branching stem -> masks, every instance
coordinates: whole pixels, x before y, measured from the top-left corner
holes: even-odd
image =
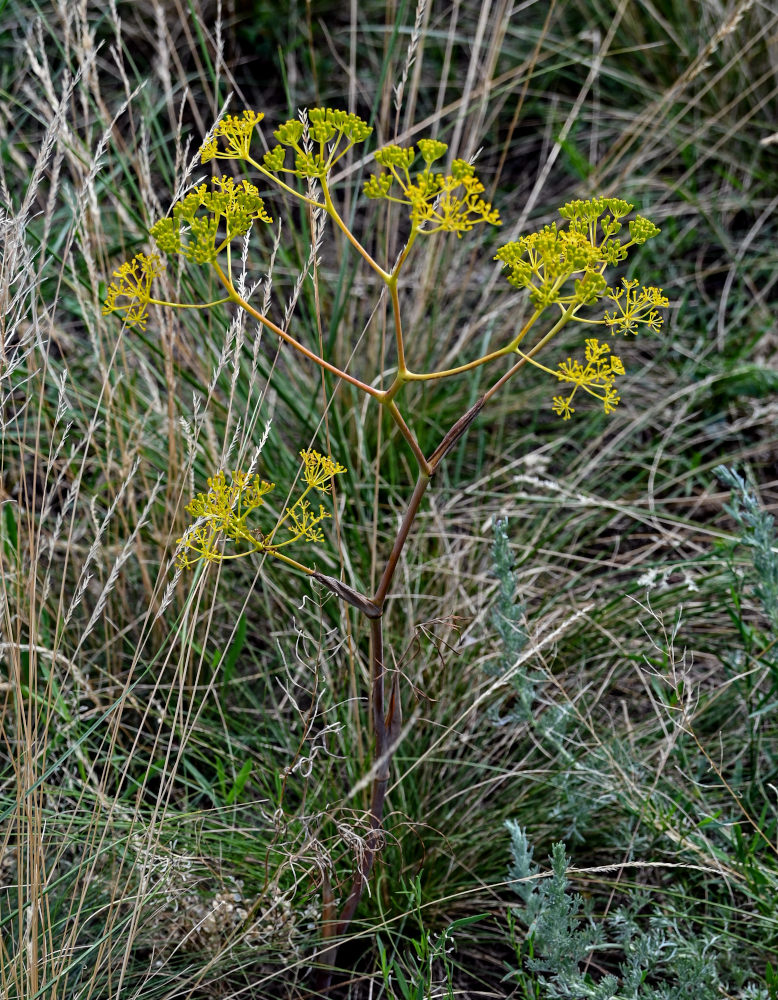
[[[355,236],[340,216],[332,200],[326,180],[322,178],[322,189],[325,199],[325,209],[340,230],[355,249],[375,272],[388,284],[392,281],[392,276],[380,266]]]
[[[326,206],[309,197],[302,194],[284,182],[260,163],[251,157],[247,157],[246,161],[256,168],[261,174],[270,180],[279,187],[296,198],[315,208],[326,210]]]
[[[394,420],[398,428],[412,450],[421,471],[427,474],[432,473],[429,465],[421,449],[415,436],[408,426],[394,401],[390,399],[384,404]]]
[[[213,266],[222,282],[229,293],[229,299],[241,307],[259,322],[316,364],[353,385],[362,391],[381,401],[384,394],[379,390],[375,389],[322,358],[307,348],[284,330],[261,313],[239,294],[221,268],[215,261]]]

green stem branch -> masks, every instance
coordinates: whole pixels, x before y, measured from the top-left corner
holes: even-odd
[[[385,283],[390,284],[392,276],[379,265],[355,236],[340,216],[335,207],[330,194],[326,179],[322,178],[322,189],[325,199],[325,209],[337,226],[354,248],[368,264],[382,279]]]
[[[149,298],[148,303],[150,304],[178,309],[202,309],[214,307],[232,301],[231,295],[211,302],[201,303],[177,303]]]
[[[403,378],[407,381],[424,381],[448,377],[472,370],[489,362],[508,355],[514,353],[541,313],[536,311],[516,336],[506,346],[465,364],[450,369],[427,373],[414,373],[406,370]]]
[[[302,194],[281,180],[277,176],[251,157],[246,157],[246,161],[256,168],[262,175],[266,177],[279,187],[296,198],[315,208],[326,210],[326,205],[320,203]]]

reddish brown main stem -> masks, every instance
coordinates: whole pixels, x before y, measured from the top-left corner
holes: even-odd
[[[467,430],[485,404],[482,396],[451,428],[426,463],[430,471],[420,471],[415,487],[399,528],[377,590],[371,600],[344,586],[320,574],[313,575],[366,616],[370,623],[370,651],[372,702],[372,720],[375,740],[374,769],[370,808],[370,830],[365,840],[365,851],[352,879],[351,889],[341,912],[337,926],[328,935],[339,939],[347,932],[363,894],[382,844],[382,819],[392,759],[401,728],[401,704],[397,678],[393,683],[388,713],[386,708],[384,647],[382,614],[395,571],[433,473],[443,458]],[[337,939],[319,956],[322,964],[316,985],[320,991],[327,991],[331,985],[338,947]]]
[[[372,603],[382,609],[399,559],[419,508],[422,499],[430,481],[430,476],[422,472],[419,476],[393,545],[391,552]]]

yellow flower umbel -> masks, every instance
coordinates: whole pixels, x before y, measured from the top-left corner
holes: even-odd
[[[612,413],[620,399],[614,385],[616,377],[625,374],[624,366],[620,358],[610,353],[610,346],[606,343],[600,343],[596,338],[586,339],[585,354],[586,365],[570,358],[560,364],[554,373],[559,380],[574,386],[568,396],[554,396],[552,409],[566,421],[575,412],[571,404],[576,392],[579,388],[602,401],[605,413]]]
[[[579,388],[602,401],[606,413],[612,413],[620,400],[614,385],[615,378],[625,372],[621,360],[610,352],[609,347],[595,339],[586,340],[585,364],[569,358],[554,371],[534,360],[531,353],[523,354],[518,345],[540,314],[550,307],[559,308],[560,318],[544,342],[570,321],[606,326],[612,332],[637,333],[640,324],[655,332],[660,330],[663,320],[659,310],[669,304],[661,289],[653,287],[639,287],[639,281],[622,279],[622,288],[609,288],[604,275],[606,267],[624,262],[631,247],[642,244],[659,233],[659,229],[648,219],[638,216],[628,222],[629,239],[623,243],[618,236],[623,227],[622,221],[634,207],[621,199],[597,198],[570,202],[558,210],[566,223],[546,225],[542,230],[506,244],[495,254],[507,270],[507,279],[515,288],[528,289],[534,313],[515,343],[515,351],[535,366],[574,386],[569,395],[553,397],[552,409],[565,420],[573,414],[572,400]],[[609,300],[614,306],[599,319],[579,314],[601,300]]]
[[[153,279],[165,269],[160,258],[157,254],[147,255],[142,253],[135,256],[132,260],[121,265],[119,269],[112,273],[117,280],[109,285],[102,313],[106,315],[113,313],[123,314],[124,321],[130,326],[145,328],[148,317],[148,305],[152,302],[151,287]]]
[[[255,221],[272,222],[256,186],[246,181],[235,182],[232,177],[213,177],[210,191],[205,183],[198,186],[173,207],[172,215],[156,222],[149,231],[161,252],[168,254],[182,254],[186,259],[199,264],[214,264],[222,251],[229,248],[232,240],[247,233]],[[165,269],[159,256],[140,254],[113,273],[118,280],[109,286],[103,310],[104,315],[114,312],[123,313],[126,323],[144,328],[147,321],[149,304],[164,305],[173,308],[203,308],[229,301],[229,296],[213,302],[188,304],[163,301],[152,297],[151,290],[152,280]]]
[[[263,157],[264,169],[272,174],[279,173],[291,174],[303,178],[325,178],[332,168],[355,144],[363,142],[372,134],[373,128],[356,115],[332,108],[313,108],[308,113],[308,138],[311,148],[305,148],[304,141],[305,126],[302,121],[295,119],[289,120],[273,132],[278,144]],[[294,167],[286,166],[286,149],[293,151]]]
[[[416,145],[425,167],[411,174],[411,168],[417,157],[416,148],[389,145],[375,152],[375,159],[386,171],[371,176],[364,186],[366,197],[373,199],[383,199],[409,207],[413,232],[427,235],[440,231],[455,232],[458,237],[471,230],[478,222],[501,226],[500,213],[481,197],[485,187],[476,176],[472,165],[461,159],[455,159],[448,174],[432,172],[431,166],[444,155],[448,148],[447,144],[431,139],[420,139]],[[401,194],[392,194],[396,184]]]
[[[310,542],[322,542],[324,537],[319,524],[332,516],[321,503],[316,514],[307,499],[308,494],[314,489],[325,494],[330,494],[332,489],[332,480],[335,475],[344,473],[348,470],[330,456],[325,456],[314,450],[302,450],[299,455],[303,461],[302,480],[306,488],[292,506],[286,508],[286,512],[268,537],[267,542],[272,545],[274,550],[301,539]],[[273,541],[276,533],[283,523],[292,536],[281,543]]]
[[[567,220],[567,229],[554,223],[537,232],[508,243],[498,250],[495,259],[502,261],[507,271],[507,280],[516,288],[529,289],[532,303],[538,312],[550,305],[591,304],[606,294],[607,284],[602,274],[607,266],[618,264],[627,258],[627,250],[660,231],[640,216],[630,224],[630,231],[635,230],[630,240],[623,244],[616,236],[622,229],[621,219],[631,211],[632,205],[619,199],[594,199],[568,203],[559,210],[562,217]]]
[[[249,517],[264,504],[266,495],[274,489],[274,485],[238,470],[232,471],[230,483],[222,471],[208,479],[208,492],[197,495],[184,509],[197,519],[177,541],[179,548],[177,563],[180,568],[190,568],[199,561],[219,562],[261,552],[273,556],[310,575],[312,570],[278,551],[297,541],[320,543],[325,539],[319,523],[331,516],[321,503],[316,514],[306,497],[313,488],[325,494],[331,492],[332,477],[348,470],[329,456],[307,450],[301,452],[305,489],[267,534],[248,524]],[[276,535],[283,525],[291,536],[277,542]],[[228,549],[228,544],[235,545],[235,552]]]
[[[241,115],[227,115],[214,127],[211,137],[200,147],[201,161],[204,164],[214,159],[250,159],[250,144],[254,129],[264,119],[264,114],[255,112],[251,110],[244,110]],[[223,139],[223,144],[218,141]]]
[[[255,220],[270,224],[272,220],[265,210],[264,202],[256,186],[245,180],[236,183],[232,177],[223,176],[211,178],[211,191],[205,183],[197,186],[175,205],[171,216],[160,220],[151,228],[150,233],[160,250],[167,254],[180,253],[188,260],[201,264],[213,263],[221,251],[228,247],[232,240],[247,233]]]
[[[234,470],[231,475],[231,482],[228,483],[223,471],[208,479],[208,492],[198,494],[184,509],[198,520],[176,542],[181,547],[178,557],[178,565],[182,568],[188,568],[201,559],[210,562],[216,562],[249,554],[258,549],[258,539],[255,532],[246,525],[247,518],[264,503],[264,497],[274,489],[274,484],[261,480],[259,476],[250,477],[240,470]],[[224,540],[235,543],[243,549],[233,553],[224,553]]]
[[[332,479],[335,475],[344,473],[348,470],[329,456],[324,456],[315,450],[304,450],[299,453],[304,465],[303,472],[303,481],[310,487],[315,488],[324,493],[331,493]]]
[[[630,280],[622,279],[622,288],[616,290],[608,288],[608,298],[613,302],[615,309],[604,313],[604,323],[614,332],[637,334],[639,325],[642,324],[654,332],[658,332],[664,320],[658,310],[669,306],[669,301],[662,293],[662,289],[651,286],[638,288],[639,282],[635,279]]]

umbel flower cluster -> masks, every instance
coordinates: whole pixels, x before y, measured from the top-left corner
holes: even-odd
[[[626,260],[630,248],[644,243],[660,232],[650,220],[638,215],[627,224],[628,240],[621,242],[622,220],[632,211],[633,205],[615,197],[568,202],[558,212],[567,224],[553,224],[501,247],[494,258],[503,263],[509,283],[519,289],[527,289],[537,317],[548,307],[558,307],[563,315],[582,323],[604,325],[610,333],[637,334],[641,325],[657,333],[664,322],[659,310],[670,304],[660,288],[642,287],[636,279],[622,279],[619,287],[609,287],[604,276],[606,268]],[[615,378],[626,373],[620,357],[610,353],[610,345],[588,338],[585,344],[585,363],[567,358],[553,371],[533,359],[532,363],[573,387],[568,394],[553,397],[553,411],[567,421],[575,411],[571,402],[579,389],[600,400],[606,413],[612,413],[620,399],[615,386]],[[595,306],[601,300],[611,304],[601,317],[579,315],[581,308]]]
[[[237,237],[247,234],[255,221],[272,222],[256,186],[244,180],[236,184],[232,177],[213,177],[210,191],[205,183],[198,186],[173,207],[172,216],[160,220],[152,226],[150,233],[160,250],[167,254],[182,254],[187,260],[200,264],[213,263],[224,249]]]
[[[478,223],[501,225],[499,213],[480,197],[484,190],[484,185],[475,175],[474,167],[463,159],[454,159],[449,174],[431,171],[432,164],[444,156],[448,148],[446,144],[432,139],[420,139],[418,143],[418,154],[413,146],[389,145],[376,152],[375,159],[386,171],[371,176],[363,187],[366,197],[373,199],[382,199],[408,207],[413,229],[426,235],[441,231],[455,232],[459,236],[470,230]],[[411,173],[411,168],[420,156],[423,166]]]
[[[156,254],[147,255],[141,252],[130,261],[122,264],[112,275],[116,280],[109,285],[103,310],[104,315],[116,312],[122,315],[125,323],[131,327],[145,328],[148,317],[148,305],[156,300],[152,297],[152,280],[165,270],[161,258]]]
[[[232,471],[229,482],[223,471],[208,479],[208,491],[197,495],[185,508],[196,519],[177,542],[179,549],[177,562],[180,568],[189,568],[199,561],[218,562],[260,552],[279,558],[298,569],[308,570],[279,551],[296,541],[321,542],[325,540],[319,524],[331,516],[322,503],[315,512],[307,498],[312,489],[329,495],[333,477],[346,472],[346,468],[331,458],[313,450],[304,450],[299,453],[302,460],[302,479],[305,489],[280,518],[276,519],[266,534],[249,522],[256,511],[265,505],[265,498],[276,485],[239,470]],[[225,547],[231,543],[235,550]],[[286,537],[278,539],[279,532]]]

